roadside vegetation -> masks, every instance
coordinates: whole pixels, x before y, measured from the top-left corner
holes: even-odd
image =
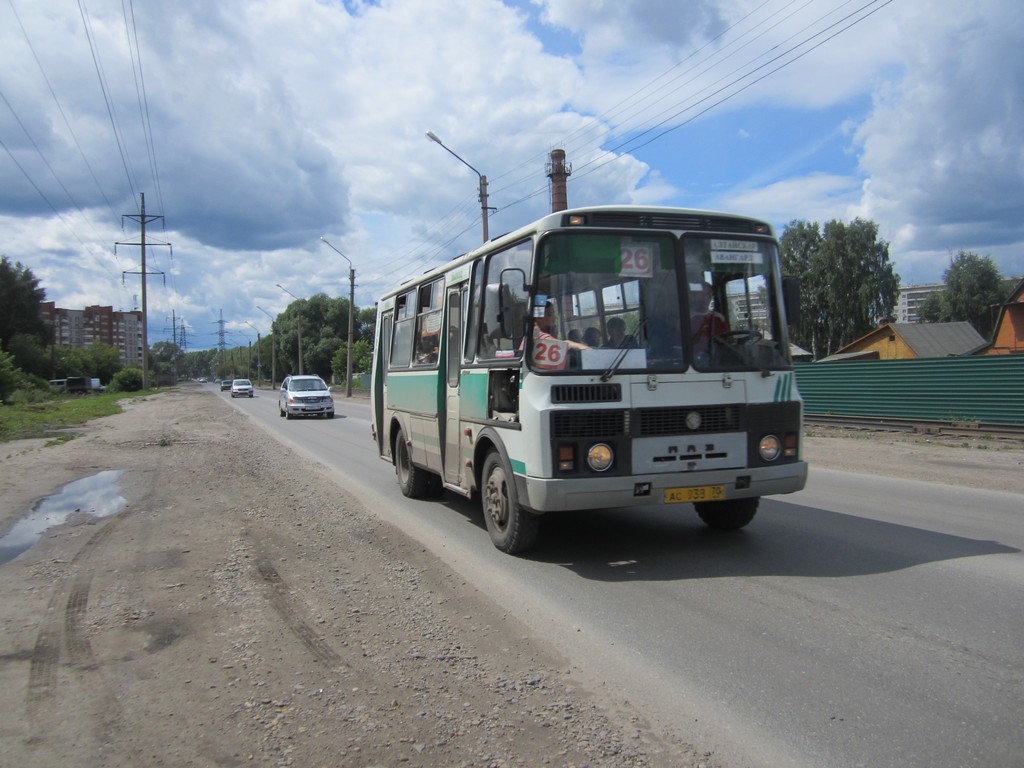
[[[55,442],[63,442],[73,437],[65,432],[58,432],[100,417],[112,415],[122,411],[119,401],[131,397],[147,396],[159,390],[150,389],[133,392],[110,392],[99,394],[77,395],[56,395],[48,399],[0,406],[0,443],[29,438],[55,438]]]

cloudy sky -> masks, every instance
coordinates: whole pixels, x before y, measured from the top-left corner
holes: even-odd
[[[141,306],[139,201],[146,196],[149,341],[170,340],[172,317],[185,325],[189,350],[216,346],[221,317],[231,347],[268,331],[270,318],[293,300],[319,292],[347,297],[349,264],[319,240],[324,235],[356,269],[356,306],[367,307],[386,289],[480,243],[478,176],[424,135],[428,130],[489,180],[490,235],[516,229],[551,210],[545,164],[551,149],[563,148],[571,165],[569,204],[642,203],[737,211],[764,218],[781,230],[789,221],[867,218],[877,222],[903,283],[939,281],[953,254],[966,248],[994,258],[1004,276],[1024,276],[1024,5],[1014,0],[379,0],[1,0],[0,10],[0,253],[31,268],[58,307]]]

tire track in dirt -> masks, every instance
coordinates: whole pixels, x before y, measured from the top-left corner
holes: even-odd
[[[295,601],[287,585],[266,554],[259,554],[256,560],[256,569],[261,579],[269,588],[269,602],[282,619],[289,630],[301,641],[317,660],[330,668],[340,668],[345,666],[341,657],[298,613],[294,607]]]
[[[69,563],[68,575],[57,580],[31,654],[27,699],[27,712],[31,730],[30,743],[41,743],[49,729],[45,721],[49,707],[57,700],[59,686],[58,673],[61,662],[62,644],[67,652],[69,667],[84,679],[77,681],[89,689],[95,715],[99,720],[100,738],[104,740],[123,718],[122,709],[100,673],[86,631],[84,622],[94,572],[86,567],[91,557],[111,535],[127,511],[107,519],[73,556]]]

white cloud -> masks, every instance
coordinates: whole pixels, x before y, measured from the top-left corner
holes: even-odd
[[[1018,51],[1024,30],[1024,13],[1019,5],[987,0],[970,4],[944,3],[940,13],[931,4],[914,4],[901,21],[899,47],[904,59],[901,78],[878,87],[873,112],[857,131],[861,168],[869,179],[861,206],[862,214],[880,222],[893,240],[894,251],[911,251],[919,264],[931,253],[936,263],[931,273],[938,276],[948,264],[948,252],[968,249],[987,254],[998,250],[1004,274],[1024,274],[1024,256],[1020,247],[1004,254],[1001,244],[1024,242],[1024,223],[1019,216],[1024,207],[1024,60]]]
[[[0,103],[0,138],[31,179],[0,151],[0,252],[31,266],[50,296],[64,305],[131,303],[137,283],[121,285],[121,272],[137,268],[137,255],[112,244],[138,236],[120,214],[137,212],[138,192],[146,192],[147,210],[167,216],[156,237],[174,243],[174,259],[153,253],[169,282],[151,278],[153,315],[184,314],[213,344],[212,323],[222,308],[231,321],[268,322],[255,308],[282,309],[291,299],[274,286],[279,281],[298,295],[345,292],[348,265],[317,241],[322,234],[353,259],[358,274],[357,304],[367,306],[395,279],[426,269],[479,242],[477,176],[440,147],[425,140],[429,129],[490,180],[491,234],[509,231],[547,212],[547,154],[554,147],[565,147],[573,167],[569,203],[691,203],[696,195],[774,221],[854,217],[878,220],[896,258],[925,273],[929,257],[938,278],[947,254],[962,247],[999,255],[1002,271],[1023,273],[1020,8],[1007,0],[971,4],[900,0],[745,91],[735,91],[769,69],[772,53],[802,38],[813,44],[845,7],[837,0],[812,5],[792,16],[789,4],[754,0],[680,3],[674,0],[436,0],[318,3],[316,0],[204,0],[148,4],[134,8],[147,101],[140,106],[121,2],[89,0],[92,31],[123,141],[116,143],[77,6],[12,1],[74,132],[71,136],[8,5],[0,6],[0,91],[85,215],[83,219],[40,158],[10,110]],[[653,142],[641,152],[621,143],[656,121],[663,129],[734,92],[713,114],[735,117],[715,158],[691,158],[687,164],[673,153],[683,142]],[[796,146],[785,133],[786,121],[835,110],[835,128]],[[860,164],[834,163],[823,155],[852,124],[855,140],[843,140]],[[148,113],[161,185],[152,176],[140,112]],[[719,171],[700,196],[693,173],[695,159]],[[848,107],[874,94],[870,115]]]

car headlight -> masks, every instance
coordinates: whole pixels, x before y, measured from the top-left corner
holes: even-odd
[[[781,442],[777,436],[773,435],[767,435],[761,438],[758,448],[760,457],[765,461],[771,462],[778,458],[781,453],[782,447]]]
[[[591,469],[598,472],[604,472],[612,466],[614,455],[610,446],[604,443],[598,443],[591,446],[587,452],[587,462]]]

